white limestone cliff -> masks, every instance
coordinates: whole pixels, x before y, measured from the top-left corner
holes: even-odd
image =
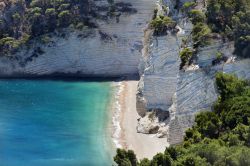
[[[131,75],[138,75],[138,66],[141,54],[143,33],[143,29],[151,18],[155,4],[153,1],[147,0],[139,0],[135,1],[131,0],[120,1],[132,5],[132,9],[136,11],[132,13],[120,13],[119,17],[106,20],[98,19],[95,21],[99,28],[93,29],[87,29],[80,31],[65,30],[63,33],[51,34],[50,40],[46,45],[34,42],[30,49],[24,48],[16,54],[10,57],[12,58],[0,57],[0,77],[30,76],[34,77],[48,75],[67,75],[77,74],[79,76],[104,77],[111,77]],[[108,5],[106,0],[102,0],[94,2],[96,6],[106,6]]]
[[[179,53],[181,50],[181,44],[182,38],[187,38],[189,37],[192,26],[179,12],[171,12],[177,14],[172,17],[177,18],[178,26],[181,30],[176,34],[169,33],[168,35],[158,37],[150,35],[150,37],[146,36],[148,40],[144,46],[145,51],[140,66],[140,72],[141,78],[139,85],[137,99],[137,108],[138,112],[142,117],[139,121],[137,131],[141,133],[149,133],[153,129],[158,129],[158,131],[154,130],[158,137],[167,137],[169,144],[176,144],[182,141],[185,130],[193,125],[195,114],[200,111],[207,110],[211,110],[211,107],[217,99],[218,95],[215,83],[215,74],[220,71],[221,72],[231,73],[235,74],[241,78],[250,79],[250,59],[242,60],[238,58],[235,59],[233,53],[234,48],[232,43],[225,43],[219,40],[215,40],[209,45],[198,50],[198,55],[193,64],[184,70],[179,70],[180,62],[179,57]],[[169,112],[169,118],[165,119],[161,121],[157,120],[157,116],[152,118],[152,110],[155,110]],[[219,62],[214,64],[218,52],[222,53],[228,60],[225,62]],[[167,6],[174,6],[172,0],[167,0]]]

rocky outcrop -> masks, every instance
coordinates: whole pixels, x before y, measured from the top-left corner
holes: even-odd
[[[143,118],[140,119],[138,123],[137,130],[138,132],[146,134],[156,134],[159,136],[157,137],[162,137],[166,136],[167,132],[166,134],[165,124],[168,119],[169,121],[169,113],[168,111],[164,111],[159,109],[153,109],[146,113]]]
[[[167,127],[167,137],[170,144],[175,144],[179,143],[183,140],[183,136],[186,129],[192,127],[194,121],[195,113],[206,110],[211,110],[211,107],[218,97],[218,95],[215,84],[215,73],[221,71],[219,72],[224,72],[234,74],[241,78],[250,79],[250,59],[244,59],[246,60],[241,60],[233,62],[227,64],[223,64],[206,69],[207,70],[200,69],[193,71],[184,72],[180,72],[176,92],[176,104],[175,108],[171,113],[171,119],[169,123],[166,123]]]
[[[250,79],[250,60],[248,59],[243,60],[234,57],[233,52],[234,48],[232,43],[226,43],[217,38],[210,45],[198,49],[198,53],[191,66],[185,68],[185,70],[179,70],[180,63],[179,56],[179,52],[181,51],[182,41],[183,38],[187,39],[189,37],[192,26],[180,13],[173,11],[173,18],[178,21],[179,33],[175,34],[168,33],[168,35],[158,37],[154,36],[148,37],[148,43],[145,47],[146,52],[144,53],[141,68],[141,79],[139,83],[139,90],[137,100],[137,109],[143,116],[139,121],[137,131],[143,133],[148,133],[150,128],[156,128],[157,124],[158,123],[158,129],[157,136],[162,137],[167,137],[169,144],[176,144],[182,141],[185,130],[193,125],[195,114],[200,111],[207,110],[211,110],[211,107],[218,97],[217,90],[215,84],[215,73],[219,72],[233,73],[242,78]],[[170,113],[170,117],[163,122],[158,122],[156,120],[151,121],[146,119],[152,119],[150,111],[155,109],[159,109]],[[166,1],[168,6],[175,6],[172,0]],[[218,53],[224,57],[222,58],[218,58]]]
[[[162,36],[154,36],[151,32],[151,36],[145,35],[147,42],[144,42],[144,50],[146,50],[143,55],[143,60],[141,61],[140,68],[141,78],[139,83],[137,99],[137,110],[139,114],[147,115],[147,111],[154,109],[159,109],[163,111],[169,111],[169,109],[173,103],[173,97],[176,92],[177,85],[178,79],[180,62],[179,53],[181,49],[182,39],[189,35],[192,27],[191,24],[184,19],[178,19],[177,17],[176,21],[178,22],[179,31],[178,33],[174,33],[170,31],[166,35]],[[147,132],[147,125],[142,123],[146,122],[148,123],[145,119],[149,118],[147,116],[138,122],[140,126],[142,126],[138,132],[144,133]],[[177,12],[174,10],[175,2],[169,1],[168,5],[173,14]]]
[[[99,12],[101,19],[94,20],[98,27],[94,29],[86,29],[79,31],[64,30],[63,32],[50,34],[49,40],[44,44],[34,41],[30,49],[28,48],[24,48],[16,54],[9,57],[0,57],[0,77],[7,77],[28,76],[61,75],[71,75],[76,74],[79,76],[104,77],[112,77],[128,75],[138,75],[138,66],[141,54],[143,33],[143,29],[147,23],[151,18],[153,11],[155,5],[153,1],[143,0],[131,1],[133,0],[119,1],[115,1],[119,13],[114,17],[109,19],[105,19],[102,16],[101,7],[105,8],[108,4],[106,0],[101,0],[99,1],[93,1],[95,7]]]
[[[138,89],[137,102],[137,109],[139,113],[144,114],[149,109],[159,109],[167,111],[172,104],[172,97],[176,90],[177,80],[177,76],[179,72],[179,67],[180,61],[179,54],[180,48],[181,50],[182,39],[189,35],[192,27],[190,23],[185,21],[187,19],[179,19],[177,11],[173,8],[177,5],[175,1],[167,1],[166,5],[171,13],[177,13],[173,17],[178,24],[177,28],[179,32],[177,33],[170,31],[166,35],[162,36],[153,36],[153,33],[149,30],[145,33],[144,50],[142,60],[139,68],[141,77]],[[163,4],[158,1],[158,10],[161,14]],[[151,32],[150,34],[147,33]]]

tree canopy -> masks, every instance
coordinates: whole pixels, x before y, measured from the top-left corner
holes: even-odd
[[[248,0],[208,0],[207,12],[206,12],[208,24],[214,32],[217,32],[222,34],[231,40],[235,40],[235,53],[240,56],[245,57],[250,57],[250,1]]]

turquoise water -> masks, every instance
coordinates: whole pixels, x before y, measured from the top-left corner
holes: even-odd
[[[90,166],[103,166],[112,164],[111,153],[112,149],[109,143],[109,135],[107,132],[108,107],[111,91],[110,83],[103,82],[63,81],[33,80],[0,80],[0,165],[3,166]]]

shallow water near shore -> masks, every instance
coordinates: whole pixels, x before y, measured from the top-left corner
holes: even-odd
[[[90,166],[107,165],[111,165],[113,149],[110,143],[110,136],[108,132],[108,112],[112,88],[109,82],[89,82],[79,81],[23,80],[0,80],[0,92],[1,96],[0,101],[0,160],[1,166],[82,166],[86,165]]]

